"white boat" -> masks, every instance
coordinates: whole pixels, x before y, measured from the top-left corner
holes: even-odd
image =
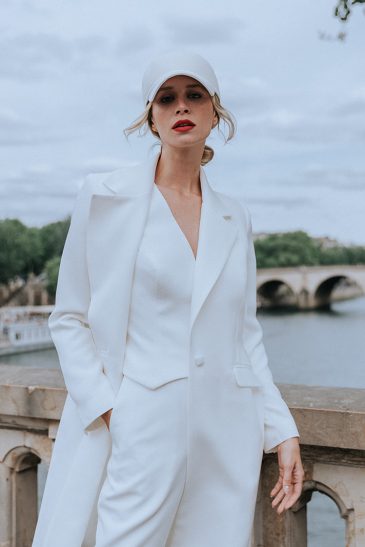
[[[53,343],[48,326],[48,318],[54,307],[52,304],[45,306],[5,306],[0,308],[0,355],[9,355],[17,353],[39,350],[53,347]]]

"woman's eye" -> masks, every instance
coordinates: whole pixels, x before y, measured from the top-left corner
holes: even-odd
[[[163,103],[167,103],[174,99],[174,96],[172,95],[167,95],[160,98],[160,102]],[[193,92],[195,93],[190,93],[188,96],[189,98],[198,99],[202,97],[202,94],[198,92]]]
[[[165,102],[169,102],[169,98],[170,99],[173,97],[170,95],[168,96],[163,96],[160,100],[160,102],[164,103]]]

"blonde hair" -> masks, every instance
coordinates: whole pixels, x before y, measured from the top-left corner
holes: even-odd
[[[144,112],[139,117],[135,119],[133,123],[123,130],[125,137],[128,139],[129,134],[133,133],[134,131],[139,130],[139,135],[144,136],[147,132],[149,128],[153,135],[158,139],[160,139],[158,132],[152,128],[152,124],[151,120],[152,116],[152,102],[149,102],[145,108]],[[233,115],[221,105],[218,95],[215,93],[213,97],[211,97],[213,106],[218,118],[217,128],[220,132],[219,124],[221,119],[226,123],[229,129],[227,139],[222,132],[225,143],[226,143],[233,138],[236,132],[236,121]],[[204,165],[211,161],[214,155],[214,151],[210,146],[205,145],[201,161],[201,165]],[[141,131],[144,125],[144,129],[142,133]]]

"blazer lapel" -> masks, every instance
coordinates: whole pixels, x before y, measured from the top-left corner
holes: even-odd
[[[111,173],[104,181],[104,185],[111,190],[116,197],[120,196],[133,198],[138,197],[150,192],[152,190],[154,181],[157,164],[160,155],[161,149],[156,152],[155,149],[152,154],[147,159],[142,162],[132,166],[128,166],[117,170]]]
[[[105,316],[109,318],[107,322],[109,346],[111,347],[127,327],[128,315],[134,268],[139,243],[143,234],[152,192],[157,164],[160,154],[160,150],[140,164],[119,169],[110,174],[104,179],[103,184],[109,189],[109,194],[93,194],[91,203],[88,234],[88,256],[90,263],[90,286],[96,288],[99,295],[105,304]],[[191,329],[204,302],[212,289],[226,262],[238,233],[238,227],[231,212],[210,185],[202,165],[200,175],[203,202],[202,204],[198,245],[191,305],[190,326]]]
[[[238,226],[231,212],[227,207],[220,199],[209,183],[203,167],[200,167],[200,177],[202,192],[203,203],[202,204],[198,245],[191,305],[190,322],[190,329],[191,329],[203,304],[214,285],[226,262],[238,233]]]
[[[148,211],[152,186],[158,154],[140,164],[119,169],[107,175],[103,182],[109,193],[96,193],[92,195],[87,233],[87,257],[89,264],[89,278],[94,304],[90,311],[95,332],[114,358],[123,358],[124,346],[124,337],[127,327],[134,268],[138,247],[143,233]],[[103,319],[99,317],[101,308],[103,312]]]

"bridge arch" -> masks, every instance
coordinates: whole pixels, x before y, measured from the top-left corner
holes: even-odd
[[[264,308],[287,307],[297,307],[297,296],[295,291],[287,281],[279,278],[273,278],[263,282],[263,283],[257,287],[258,304]]]
[[[338,274],[336,275],[332,275],[322,280],[317,286],[313,294],[316,307],[329,307],[333,300],[332,296],[334,291],[342,285],[345,289],[346,286],[351,287],[353,291],[355,286],[359,289],[359,293],[364,292],[362,287],[360,286],[358,282],[351,277],[345,274]]]

